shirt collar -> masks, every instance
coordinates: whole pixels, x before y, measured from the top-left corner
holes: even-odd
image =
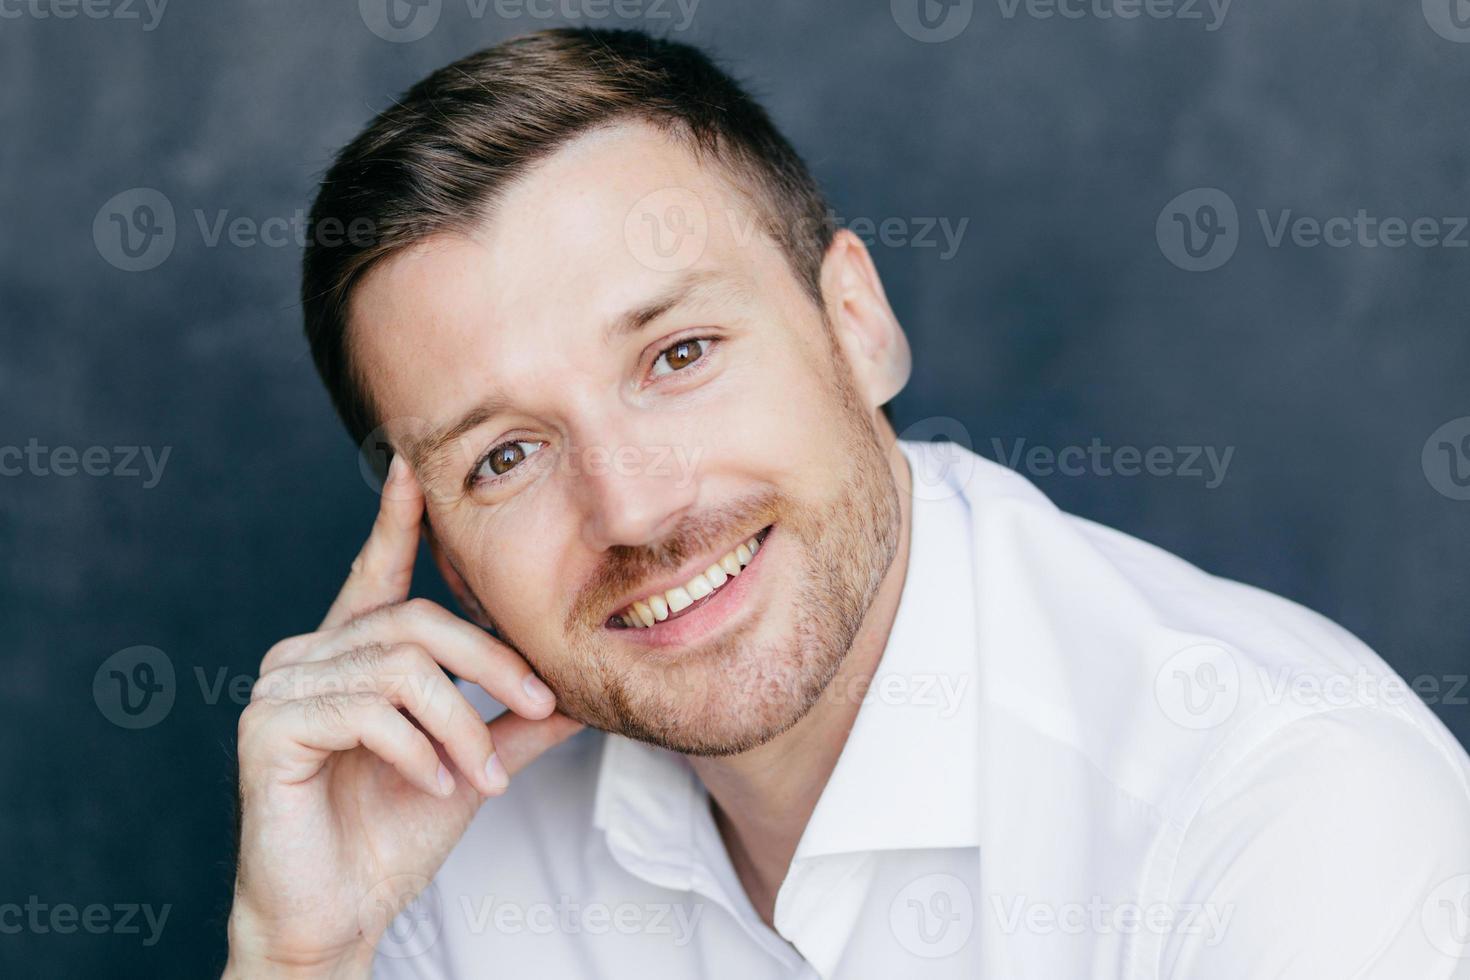
[[[970,512],[960,480],[920,483],[918,473],[935,471],[935,445],[899,442],[915,479],[906,577],[888,643],[838,761],[798,845],[794,863],[823,855],[880,850],[979,846],[977,662],[974,571],[970,547]],[[698,808],[707,808],[707,794],[686,759],[676,753],[609,734],[601,758],[593,822],[606,833],[609,847],[628,869],[664,887],[689,889],[697,862]]]

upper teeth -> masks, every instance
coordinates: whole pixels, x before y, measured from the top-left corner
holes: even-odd
[[[649,627],[688,607],[694,602],[713,593],[750,563],[760,546],[759,540],[751,536],[704,571],[698,574],[682,585],[632,603],[617,617],[625,626],[633,628]]]

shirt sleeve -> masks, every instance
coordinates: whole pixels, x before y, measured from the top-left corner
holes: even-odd
[[[1445,745],[1409,720],[1380,708],[1356,707],[1328,711],[1287,724],[1239,764],[1206,797],[1183,835],[1167,902],[1181,924],[1164,942],[1158,976],[1172,980],[1241,980],[1245,978],[1383,978],[1389,980],[1470,980],[1470,801],[1463,750]]]

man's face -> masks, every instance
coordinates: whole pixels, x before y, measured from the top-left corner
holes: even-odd
[[[760,744],[799,721],[836,672],[893,558],[901,521],[895,486],[874,425],[873,407],[829,327],[751,206],[718,171],[651,128],[633,123],[594,131],[567,145],[507,190],[472,234],[440,235],[389,258],[365,278],[351,298],[353,352],[396,449],[407,454],[428,499],[428,522],[452,583],[537,670],[558,695],[561,711],[590,724],[692,754],[729,754]],[[630,626],[644,609],[668,616],[651,627]],[[743,568],[742,542],[760,544]]]

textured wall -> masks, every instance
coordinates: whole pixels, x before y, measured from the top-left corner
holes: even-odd
[[[825,183],[840,217],[877,240],[875,258],[918,355],[914,382],[895,406],[899,425],[952,416],[982,453],[1011,455],[1064,507],[1158,543],[1211,570],[1280,592],[1345,623],[1406,676],[1440,686],[1435,710],[1463,741],[1470,738],[1466,696],[1470,527],[1467,362],[1470,35],[1459,0],[1314,4],[1164,0],[1137,7],[1002,0],[765,3],[738,0],[618,0],[655,30],[713,46],[761,94]],[[0,0],[0,455],[0,547],[0,835],[0,904],[36,905],[18,936],[0,914],[0,973],[9,976],[202,976],[221,965],[229,886],[232,739],[241,691],[271,641],[315,625],[367,527],[376,503],[310,369],[295,299],[298,248],[285,232],[334,150],[395,94],[434,67],[502,37],[558,22],[633,25],[604,0],[432,0],[398,30],[379,0],[296,3],[91,0],[84,10],[41,0]],[[1076,474],[1052,473],[1026,450],[1093,446],[1177,449],[1161,475],[1118,476],[1102,450]],[[136,717],[119,706],[113,672],[164,690]],[[1297,219],[1356,218],[1320,245]],[[1188,447],[1209,447],[1226,467],[1190,475]],[[56,908],[101,906],[67,932]],[[159,936],[144,916],[171,909]]]

